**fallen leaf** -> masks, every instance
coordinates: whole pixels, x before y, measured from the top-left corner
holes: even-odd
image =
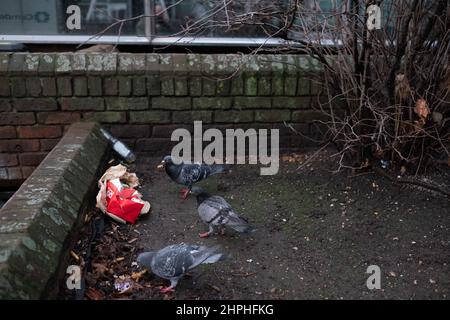
[[[131,276],[131,279],[136,281],[138,282],[143,275],[147,273],[147,270],[144,270],[140,272],[133,272]]]
[[[105,296],[103,292],[94,288],[88,288],[86,292],[86,297],[91,300],[101,300],[105,298]]]
[[[423,99],[419,99],[418,101],[417,99],[415,106],[414,111],[420,118],[425,119],[429,115],[430,111],[425,100]]]
[[[81,259],[80,258],[75,252],[71,250],[70,253],[70,254],[77,262]]]

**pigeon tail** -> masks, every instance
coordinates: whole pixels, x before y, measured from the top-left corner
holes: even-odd
[[[199,248],[198,252],[194,253],[193,252],[194,259],[194,263],[188,269],[192,269],[201,264],[206,263],[214,263],[218,261],[220,261],[220,256],[222,256],[222,253],[217,253],[221,246],[217,245],[216,246],[210,247],[205,247],[203,246]]]
[[[240,233],[244,233],[246,234],[255,232],[256,230],[254,227],[248,224],[242,224],[238,225],[230,225],[232,229]]]
[[[204,264],[209,264],[216,263],[216,262],[224,260],[228,258],[228,255],[221,253],[217,253],[219,254],[215,254],[209,257],[201,263]]]

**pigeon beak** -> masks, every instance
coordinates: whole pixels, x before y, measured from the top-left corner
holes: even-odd
[[[161,169],[164,168],[165,164],[165,161],[164,160],[162,161],[161,162],[157,167],[157,169]]]

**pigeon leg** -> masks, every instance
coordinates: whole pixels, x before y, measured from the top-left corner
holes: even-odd
[[[170,282],[171,280],[171,285],[169,287],[165,287],[160,290],[161,294],[162,293],[174,292],[175,291],[174,287],[175,288],[178,282],[178,279],[171,279]]]
[[[209,227],[209,231],[208,232],[200,233],[199,232],[199,237],[201,238],[205,238],[212,234],[214,232],[214,228],[210,225]]]
[[[180,193],[184,194],[182,195],[182,199],[186,199],[189,195],[192,187],[188,187],[190,188],[182,188],[180,191]]]

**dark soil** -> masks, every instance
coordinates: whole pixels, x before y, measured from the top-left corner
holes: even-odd
[[[135,226],[117,226],[108,219],[105,232],[96,242],[93,249],[93,268],[88,272],[86,298],[95,299],[350,299],[448,299],[450,295],[450,211],[448,198],[414,187],[398,187],[379,175],[369,173],[352,176],[350,172],[332,173],[333,163],[329,158],[330,153],[326,151],[301,169],[296,170],[308,155],[301,155],[296,162],[282,162],[279,174],[272,176],[260,176],[258,166],[242,165],[236,166],[232,173],[214,176],[199,185],[209,192],[222,196],[258,229],[251,235],[240,235],[228,230],[223,236],[217,235],[204,239],[198,238],[198,233],[208,230],[198,217],[195,196],[184,200],[179,198],[179,186],[172,182],[165,174],[154,169],[161,159],[149,158],[139,160],[136,172],[144,182],[140,191],[153,207],[148,217],[141,218]],[[150,273],[138,278],[137,283],[127,294],[117,295],[114,291],[114,284],[120,275],[126,279],[139,270],[132,263],[140,251],[159,249],[167,245],[182,242],[207,245],[220,244],[224,251],[231,254],[231,258],[213,265],[200,266],[180,281],[175,293],[163,295],[158,289],[169,282],[158,278]],[[366,272],[368,265],[378,265],[381,270],[381,289],[369,290],[365,283],[369,276]],[[448,168],[445,175],[420,177],[429,181],[435,180],[441,184],[449,182]]]
[[[209,192],[222,196],[258,229],[252,235],[240,235],[229,231],[223,236],[218,235],[205,239],[198,238],[198,233],[208,229],[199,219],[194,196],[184,201],[179,198],[179,186],[172,182],[164,173],[154,170],[160,159],[143,159],[138,164],[137,175],[145,179],[141,192],[152,205],[152,211],[148,218],[143,218],[136,227],[140,234],[138,243],[147,250],[158,249],[170,244],[182,242],[207,245],[220,244],[232,257],[227,261],[211,265],[201,266],[179,282],[177,289],[169,298],[182,299],[444,299],[450,298],[450,211],[448,198],[413,187],[398,187],[378,175],[368,174],[351,177],[348,172],[333,174],[328,152],[324,152],[317,160],[299,170],[297,162],[282,162],[279,174],[272,176],[260,176],[258,166],[238,165],[232,173],[212,177],[200,185]],[[378,265],[381,269],[381,290],[369,290],[366,285],[368,265]],[[145,288],[132,295],[137,299],[161,299],[165,296],[155,288]],[[155,286],[166,285],[167,281],[148,276],[142,280]]]

